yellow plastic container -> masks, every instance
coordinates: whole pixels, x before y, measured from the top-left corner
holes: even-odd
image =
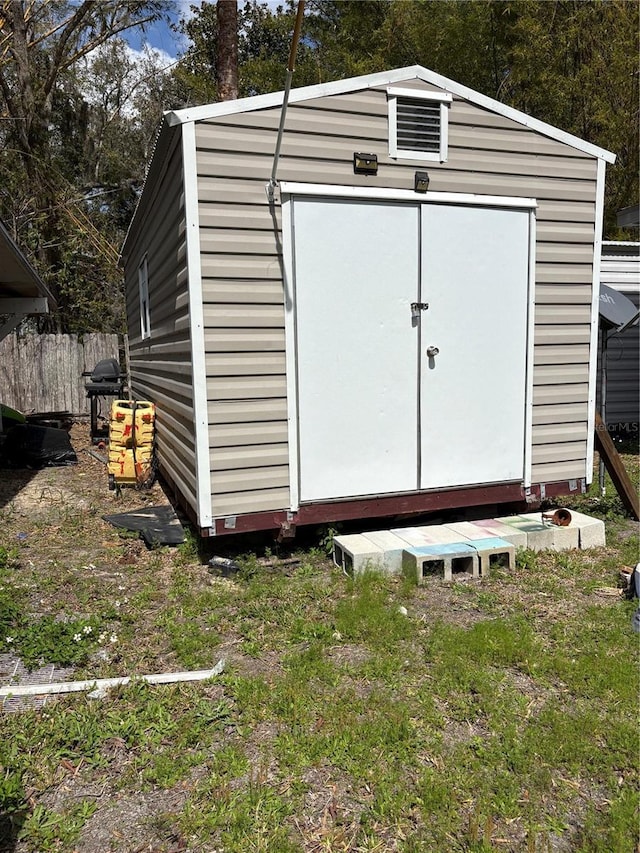
[[[114,489],[116,484],[129,484],[142,483],[151,477],[154,451],[155,407],[153,403],[146,401],[115,400],[112,404],[110,416],[108,468],[109,488]]]
[[[135,401],[115,400],[112,404],[110,416],[109,438],[110,446],[118,446],[129,447],[153,444],[155,427],[155,407],[153,403],[145,401]]]
[[[153,446],[136,448],[134,457],[134,450],[124,448],[110,449],[109,453],[108,474],[113,477],[115,482],[121,484],[131,484],[143,482],[150,476],[153,456]]]

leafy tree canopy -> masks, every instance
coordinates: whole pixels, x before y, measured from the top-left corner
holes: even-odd
[[[159,71],[151,56],[135,66],[120,35],[130,29],[143,28],[167,13],[172,6],[164,0],[133,2],[118,0],[71,2],[64,0],[3,0],[0,7],[0,213],[21,245],[29,251],[34,263],[56,297],[60,308],[54,323],[63,331],[113,330],[122,328],[123,314],[121,271],[117,268],[118,250],[124,227],[129,220],[150,148],[150,112],[157,122],[152,81]]]
[[[299,87],[418,63],[617,154],[618,162],[607,170],[606,225],[609,237],[616,237],[615,211],[638,201],[638,100],[639,4],[625,0],[471,0],[467,2],[439,2],[420,0],[309,0],[293,84]],[[240,96],[280,90],[284,86],[289,48],[295,16],[295,4],[290,1],[275,10],[257,0],[248,0],[241,11],[239,28]],[[215,100],[214,74],[216,45],[215,4],[204,2],[181,27],[192,42],[179,69],[185,102]]]
[[[168,72],[154,52],[135,58],[123,39],[128,30],[141,29],[178,13],[178,0],[0,0],[0,214],[59,300],[56,327],[64,331],[119,330],[123,328],[122,276],[116,258],[137,198],[162,110],[217,100],[215,73],[218,44],[216,4],[204,0],[178,25],[190,43],[177,65]],[[617,164],[607,169],[606,237],[633,239],[633,233],[616,230],[615,211],[638,201],[638,64],[639,3],[622,0],[471,0],[462,3],[431,0],[308,0],[293,85],[308,85],[418,63],[618,154]],[[275,9],[259,0],[246,0],[238,14],[239,96],[279,90],[284,86],[296,6],[292,0]]]

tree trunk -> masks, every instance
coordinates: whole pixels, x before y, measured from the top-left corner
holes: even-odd
[[[238,98],[238,43],[237,20],[237,0],[218,0],[217,7],[218,41],[216,55],[216,78],[219,100],[224,101]]]

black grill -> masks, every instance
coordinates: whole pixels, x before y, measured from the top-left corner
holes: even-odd
[[[90,401],[91,415],[91,438],[93,443],[97,443],[108,436],[108,425],[102,429],[98,427],[98,397],[113,397],[117,399],[122,397],[126,378],[125,374],[121,373],[120,366],[115,358],[100,360],[92,371],[83,372],[83,377],[89,377],[89,381],[85,382],[86,394]]]

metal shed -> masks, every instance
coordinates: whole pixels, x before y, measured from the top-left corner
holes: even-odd
[[[598,321],[598,295],[605,167],[614,155],[419,66],[291,91],[274,201],[266,193],[283,99],[283,92],[166,113],[141,198],[123,248],[134,394],[158,405],[158,450],[161,467],[205,535],[519,501],[584,490],[592,475]]]
[[[0,341],[14,330],[26,316],[46,314],[56,305],[54,298],[9,233],[2,222],[0,222]]]
[[[640,327],[637,323],[621,333],[609,333],[607,344],[607,385],[606,420],[610,429],[622,436],[632,437],[638,433],[640,422]],[[603,242],[602,246],[600,282],[625,295],[636,307],[640,309],[640,242]]]

